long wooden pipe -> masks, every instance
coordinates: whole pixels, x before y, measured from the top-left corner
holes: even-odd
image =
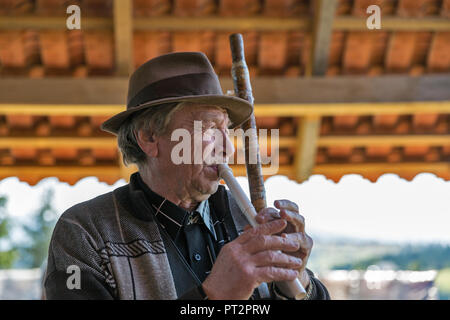
[[[245,132],[250,133],[246,139],[247,135],[243,135],[244,139],[245,157],[251,203],[234,177],[230,168],[226,165],[219,165],[219,176],[223,178],[234,196],[238,204],[252,226],[257,226],[255,218],[257,212],[267,207],[266,202],[265,190],[261,164],[256,124],[254,112],[250,117],[241,127]],[[253,97],[248,68],[245,59],[243,39],[241,34],[232,34],[230,37],[230,44],[232,56],[232,64],[231,73],[234,85],[235,96],[246,100],[253,105],[254,100]],[[291,296],[301,300],[306,294],[306,292],[299,280],[297,279],[293,281],[278,283],[276,284],[284,291],[289,292]]]

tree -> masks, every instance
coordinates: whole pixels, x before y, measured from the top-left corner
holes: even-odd
[[[4,196],[0,196],[0,269],[11,268],[18,256],[18,252],[16,248],[13,247],[11,242],[10,235],[11,226],[10,219],[7,214],[6,209],[7,198]]]
[[[39,268],[47,258],[48,254],[48,249],[53,229],[55,225],[57,217],[56,211],[52,207],[53,189],[48,189],[43,192],[44,194],[41,207],[32,216],[29,223],[23,225],[23,229],[28,237],[28,241],[20,246],[21,255],[21,265],[31,268]]]

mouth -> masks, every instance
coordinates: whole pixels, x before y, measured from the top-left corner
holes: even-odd
[[[205,165],[205,170],[213,177],[216,179],[218,179],[218,173],[219,175],[218,166],[216,165],[207,165],[206,167]]]

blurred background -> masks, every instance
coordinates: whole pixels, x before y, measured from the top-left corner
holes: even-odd
[[[230,77],[231,61],[228,37],[233,31],[242,33],[253,86],[256,120],[259,128],[279,130],[279,138],[260,143],[270,157],[272,148],[279,150],[279,168],[276,174],[264,168],[269,205],[281,197],[297,201],[306,220],[306,229],[316,242],[308,265],[328,287],[333,299],[450,299],[450,0],[249,0],[0,0],[0,299],[39,299],[49,240],[57,218],[69,207],[126,184],[135,167],[124,167],[114,137],[99,129],[103,121],[125,108],[128,76],[137,66],[158,55],[178,51],[202,51],[208,56],[220,78],[224,93],[233,89]],[[66,11],[71,4],[80,7],[80,29],[69,30],[67,22],[75,23],[74,11]],[[372,4],[380,9],[380,29],[371,29],[374,11],[366,12]],[[244,166],[234,164],[233,169],[243,187],[247,188]]]

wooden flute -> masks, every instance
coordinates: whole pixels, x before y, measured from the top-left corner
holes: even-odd
[[[257,225],[255,218],[258,211],[266,207],[266,202],[264,182],[262,171],[258,140],[254,112],[251,116],[241,127],[244,131],[251,129],[248,140],[244,137],[245,158],[251,201],[248,198],[238,183],[228,165],[224,164],[219,164],[219,176],[223,178],[244,214],[249,222],[253,227]],[[235,96],[246,100],[253,105],[253,97],[248,68],[245,60],[243,39],[241,34],[232,34],[230,37],[230,44],[232,56],[232,66],[231,73],[234,85]],[[300,300],[307,294],[299,280],[297,279],[293,281],[283,282],[277,282],[277,286],[284,292],[288,292],[290,296]],[[256,159],[256,163],[252,163],[251,159]]]

